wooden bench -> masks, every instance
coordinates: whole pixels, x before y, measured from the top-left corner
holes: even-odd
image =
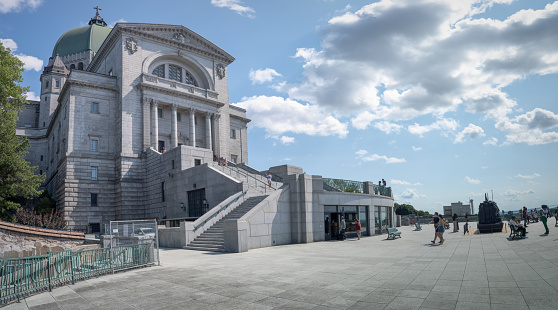
[[[396,236],[399,236],[401,239],[401,232],[400,232],[395,228],[387,228],[388,235],[387,239],[393,238],[394,240]]]
[[[520,232],[517,230],[516,229],[514,225],[509,225],[508,223],[508,225],[510,228],[510,233],[509,237],[511,237],[513,241],[515,237],[523,238],[526,236],[522,236]]]
[[[415,222],[415,231],[419,231],[422,230],[422,227],[418,221],[416,224]]]

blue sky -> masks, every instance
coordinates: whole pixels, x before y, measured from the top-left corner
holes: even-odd
[[[287,164],[303,167],[306,173],[351,180],[376,182],[383,178],[393,189],[396,202],[413,204],[418,209],[440,211],[452,202],[474,200],[476,209],[486,193],[493,195],[501,210],[516,210],[524,205],[530,208],[546,204],[554,206],[558,203],[558,167],[556,160],[558,149],[558,2],[537,0],[394,0],[390,1],[310,0],[252,0],[132,1],[0,0],[0,40],[25,62],[24,84],[31,87],[30,99],[39,92],[39,76],[58,38],[67,30],[85,25],[95,13],[93,6],[100,5],[102,18],[111,26],[120,21],[184,25],[218,45],[236,58],[228,69],[230,102],[249,110],[249,164],[260,171],[276,165]]]

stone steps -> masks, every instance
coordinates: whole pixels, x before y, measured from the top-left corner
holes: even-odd
[[[220,220],[213,225],[184,248],[188,250],[208,251],[219,252],[227,252],[224,246],[224,221],[230,219],[239,219],[267,197],[267,195],[263,195],[249,198],[236,208]]]

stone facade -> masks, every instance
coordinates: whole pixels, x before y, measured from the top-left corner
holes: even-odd
[[[181,215],[173,210],[166,211],[171,203],[185,202],[183,188],[178,182],[183,182],[186,174],[176,174],[176,169],[183,170],[213,161],[214,156],[230,159],[234,155],[237,163],[248,163],[246,125],[248,121],[245,110],[229,105],[227,66],[235,59],[209,41],[183,26],[119,23],[110,32],[98,51],[85,50],[76,54],[52,57],[43,73],[40,101],[31,103],[20,115],[18,134],[29,138],[31,145],[27,160],[38,167],[37,173],[46,173],[45,189],[56,199],[58,208],[63,210],[70,229],[95,231],[111,220],[127,220]],[[208,198],[212,206],[233,190],[225,190]],[[163,193],[170,198],[165,203],[157,202]],[[170,172],[176,175],[177,181],[167,180]],[[238,133],[231,138],[231,128]],[[173,161],[176,168],[168,168]],[[234,190],[238,187],[236,183],[231,185]]]

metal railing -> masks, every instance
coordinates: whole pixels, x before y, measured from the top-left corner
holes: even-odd
[[[154,263],[154,258],[151,244],[139,244],[136,245],[75,251],[68,250],[54,252],[44,255],[21,258],[0,259],[0,302],[6,302],[17,298],[19,302],[21,297],[47,289],[52,290],[53,287],[78,280],[107,273],[150,264]]]
[[[374,193],[379,195],[391,197],[391,189],[392,188],[383,186],[375,185],[374,185]]]
[[[336,179],[327,178],[323,178],[323,181],[325,185],[329,186],[344,192],[360,193],[364,193],[364,183],[362,182],[348,180]]]
[[[245,180],[248,185],[253,184],[257,188],[262,188],[266,194],[269,187],[266,181],[260,180],[247,172],[236,167],[226,166],[214,165],[214,168],[221,169],[222,172],[236,178],[240,181],[244,181]],[[276,181],[274,185],[272,181],[271,189],[275,190],[278,189],[278,185]],[[264,177],[260,175],[259,176]]]
[[[213,213],[213,214],[201,222],[196,225],[195,225],[193,230],[195,231],[201,227],[202,227],[208,222],[215,217],[234,203],[238,202],[237,201],[245,196],[247,192],[242,192],[242,193],[232,200],[224,205]]]

